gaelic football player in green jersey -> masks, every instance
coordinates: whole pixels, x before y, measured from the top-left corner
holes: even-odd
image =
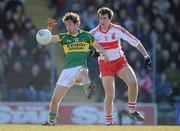
[[[65,33],[61,33],[57,35],[53,35],[52,42],[54,43],[61,44],[63,47],[65,55],[65,61],[64,68],[58,80],[55,88],[54,91],[50,105],[50,109],[49,118],[47,122],[41,125],[46,125],[51,126],[55,125],[56,119],[56,114],[58,110],[59,105],[61,101],[65,95],[72,86],[76,84],[83,85],[84,87],[85,93],[89,99],[93,95],[94,91],[94,87],[91,83],[88,75],[87,60],[87,56],[89,52],[89,48],[91,45],[93,46],[101,52],[104,52],[104,50],[98,43],[97,45],[93,36],[87,32],[79,29],[80,23],[80,18],[78,14],[70,12],[68,12],[63,16],[62,20],[67,30],[67,32]],[[55,25],[56,25],[56,21],[54,19],[50,19],[49,21],[48,19],[48,29],[50,32]],[[106,54],[104,53],[104,54],[106,58]]]

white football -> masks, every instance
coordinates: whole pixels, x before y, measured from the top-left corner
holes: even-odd
[[[50,43],[52,38],[52,35],[50,31],[46,29],[43,29],[39,30],[36,34],[36,39],[38,43],[42,45],[46,45]]]

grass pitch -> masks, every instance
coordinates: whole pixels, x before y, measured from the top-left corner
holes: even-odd
[[[59,125],[51,127],[46,127],[38,125],[20,125],[10,124],[4,125],[0,124],[0,131],[180,131],[180,126],[130,126],[132,125],[126,126],[104,126],[86,125]]]

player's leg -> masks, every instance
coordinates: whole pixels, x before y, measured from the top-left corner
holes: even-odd
[[[106,121],[106,125],[112,125],[113,121],[113,104],[115,96],[115,88],[114,77],[112,76],[104,76],[103,78],[102,76],[102,81],[105,93],[104,106]]]
[[[75,75],[78,69],[77,67],[73,67],[73,68],[64,69],[61,74],[58,80],[55,88],[54,91],[51,101],[50,105],[50,109],[49,118],[47,122],[41,125],[50,125],[50,126],[55,124],[56,119],[56,115],[58,111],[59,105],[61,101],[68,91],[75,83],[74,81]]]
[[[125,66],[120,70],[117,72],[117,74],[128,86],[128,99],[129,105],[128,105],[130,113],[132,116],[136,117],[137,120],[142,121],[144,120],[144,117],[140,115],[137,111],[137,107],[136,105],[138,94],[138,85],[136,77],[134,72],[130,65],[127,65]]]
[[[67,87],[62,86],[58,85],[57,85],[54,90],[54,91],[50,104],[50,110],[49,117],[47,122],[41,125],[47,125],[51,126],[55,125],[56,119],[56,115],[58,111],[59,105],[66,93],[68,92],[69,88]]]
[[[93,95],[95,94],[95,88],[94,84],[90,81],[88,70],[88,68],[83,68],[77,72],[75,79],[76,83],[80,85],[83,85],[83,88],[87,97],[88,97],[89,100],[92,96]]]
[[[133,70],[132,69],[132,68],[128,65],[126,66],[120,70],[119,70],[117,74],[128,86],[128,98],[130,102],[135,103],[136,103],[138,94],[138,86],[136,77]]]

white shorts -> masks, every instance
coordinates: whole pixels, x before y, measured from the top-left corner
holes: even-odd
[[[56,84],[56,85],[70,88],[76,84],[78,84],[76,81],[76,76],[81,69],[83,69],[83,67],[81,66],[76,66],[76,67],[65,69],[64,69],[60,75],[58,80]]]

